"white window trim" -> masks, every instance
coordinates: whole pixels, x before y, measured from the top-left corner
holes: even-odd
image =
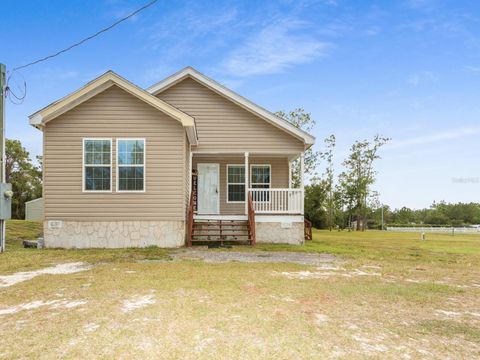
[[[146,193],[146,178],[147,174],[146,167],[146,156],[147,158],[146,139],[144,138],[117,138],[116,141],[116,192],[121,193]],[[143,190],[119,190],[119,167],[121,167],[119,164],[119,146],[118,148],[119,141],[124,141],[133,140],[137,141],[139,140],[143,141],[144,145],[143,164],[141,165],[137,164],[133,165],[123,165],[121,166],[138,167],[144,167],[143,178]]]
[[[228,176],[228,171],[230,167],[240,167],[245,168],[245,165],[243,164],[227,164],[226,173],[226,202],[229,203],[235,204],[236,203],[240,203],[242,204],[246,202],[244,201],[229,201],[229,185],[241,185],[245,186],[245,182],[243,183],[229,183]],[[247,196],[247,194],[244,195]],[[247,180],[246,178],[245,181]]]
[[[272,175],[271,164],[250,164],[250,184],[249,189],[254,189],[252,190],[258,189],[262,189],[260,188],[254,188],[253,186],[254,184],[252,180],[253,174],[253,167],[268,167],[269,169],[270,176],[269,177],[269,181],[268,185],[269,185],[268,189],[272,189]],[[270,203],[271,199],[270,195],[268,201],[254,201],[257,203]],[[266,183],[254,183],[257,185],[266,185]]]
[[[82,138],[82,193],[112,193],[113,189],[112,188],[113,169],[112,159],[112,155],[113,151],[112,146],[113,143],[112,138],[103,138],[90,137],[86,138]],[[85,164],[85,142],[88,140],[105,140],[110,142],[110,165],[102,164]],[[105,167],[110,166],[110,190],[86,190],[85,185],[85,170],[86,166],[95,167]]]

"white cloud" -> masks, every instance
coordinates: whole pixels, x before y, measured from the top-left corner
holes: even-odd
[[[480,66],[464,66],[464,70],[473,74],[474,75],[480,75]]]
[[[469,136],[480,134],[480,127],[464,127],[460,128],[446,131],[442,131],[414,137],[401,140],[394,140],[387,144],[387,148],[394,149],[403,148],[416,145],[423,145],[442,141],[458,139],[463,138]]]
[[[223,61],[223,66],[228,74],[240,77],[263,74],[279,73],[294,65],[310,62],[319,57],[325,56],[328,50],[332,46],[328,43],[322,42],[309,35],[305,35],[306,24],[295,20],[285,20],[270,24],[265,27],[259,32],[250,37],[239,47],[231,52],[229,56]],[[303,34],[297,33],[297,30],[303,30]]]
[[[371,26],[362,33],[367,36],[374,36],[378,35],[381,31],[381,28],[377,26]]]
[[[177,48],[185,47],[189,49],[198,42],[199,38],[208,35],[211,42],[218,34],[225,33],[229,33],[233,27],[238,26],[238,20],[239,14],[236,8],[223,7],[217,10],[213,10],[209,12],[202,12],[198,7],[189,7],[184,9],[180,9],[168,15],[168,17],[159,21],[152,26],[145,30],[151,42],[149,45],[154,50],[163,49],[165,45],[180,44]],[[170,45],[169,52],[172,52]]]
[[[438,78],[433,72],[429,71],[422,71],[417,73],[413,74],[408,77],[407,82],[408,84],[416,87],[417,86],[423,83],[428,82],[437,82]]]

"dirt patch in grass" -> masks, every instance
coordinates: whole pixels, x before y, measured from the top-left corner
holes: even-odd
[[[156,303],[155,297],[152,293],[147,295],[142,295],[144,296],[137,295],[130,299],[124,300],[122,308],[122,311],[125,313],[133,311]]]
[[[0,287],[8,287],[19,283],[25,281],[30,280],[38,276],[45,275],[53,275],[70,274],[88,270],[92,267],[86,263],[80,262],[76,262],[74,263],[70,263],[58,264],[54,266],[41,269],[33,271],[15,273],[10,275],[0,276]]]
[[[317,266],[328,263],[332,263],[339,260],[337,257],[327,254],[314,254],[294,252],[283,252],[277,251],[273,252],[263,251],[250,252],[232,251],[227,250],[221,251],[216,251],[195,248],[191,249],[184,249],[173,252],[169,255],[175,260],[202,260],[208,263],[243,262],[244,263],[289,263],[303,265]]]
[[[38,300],[27,303],[20,304],[15,306],[4,308],[0,308],[0,316],[13,314],[17,313],[21,311],[32,310],[37,309],[43,307],[47,307],[50,309],[71,309],[76,307],[87,303],[87,301],[81,300],[68,300],[64,299],[60,300],[57,299],[53,300],[47,300],[49,301]]]

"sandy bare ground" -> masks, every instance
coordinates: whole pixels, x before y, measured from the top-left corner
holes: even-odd
[[[173,260],[202,260],[208,263],[243,262],[244,263],[287,263],[303,265],[318,266],[332,263],[340,260],[336,257],[328,254],[316,254],[296,252],[285,252],[261,251],[243,252],[231,250],[225,251],[216,251],[194,248],[182,249],[171,253]]]
[[[49,267],[32,271],[20,272],[8,275],[0,276],[0,287],[9,287],[16,284],[26,281],[30,280],[38,276],[45,275],[70,274],[88,270],[92,267],[86,263],[80,262],[74,262],[72,263],[64,263]]]

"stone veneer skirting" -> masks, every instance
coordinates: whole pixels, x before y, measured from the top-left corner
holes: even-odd
[[[291,222],[289,227],[282,227],[282,222],[256,222],[256,239],[257,243],[280,243],[289,244],[300,245],[304,243],[304,222]]]
[[[49,228],[49,221],[44,221],[44,238],[45,246],[49,248],[119,248],[156,246],[166,248],[171,248],[183,246],[185,242],[185,225],[184,221],[65,221],[57,222],[56,228]]]

